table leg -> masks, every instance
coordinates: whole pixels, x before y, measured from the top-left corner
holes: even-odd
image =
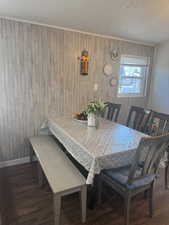
[[[98,199],[98,184],[99,180],[97,179],[99,179],[99,175],[96,175],[94,179],[93,185],[91,185],[90,189],[89,187],[89,192],[88,207],[90,209],[94,209],[96,206]]]
[[[61,206],[61,196],[58,194],[53,194],[54,208],[54,225],[60,225],[60,220]]]

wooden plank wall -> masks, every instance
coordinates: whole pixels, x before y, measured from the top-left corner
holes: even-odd
[[[56,114],[70,113],[82,110],[90,99],[92,99],[94,95],[102,97],[102,99],[117,102],[121,102],[123,106],[121,114],[121,121],[124,121],[127,115],[128,107],[132,104],[144,106],[147,102],[147,98],[116,98],[117,87],[109,87],[109,78],[103,75],[103,65],[106,63],[112,63],[109,53],[111,49],[117,49],[122,54],[138,55],[149,56],[153,56],[153,48],[117,40],[113,40],[89,35],[30,24],[17,22],[4,19],[0,19],[0,161],[10,160],[24,157],[28,155],[28,150],[27,137],[35,135],[42,122],[47,118],[51,111],[55,110]],[[79,62],[77,59],[83,49],[88,49],[90,58],[90,69],[88,77],[79,75]],[[114,75],[118,77],[119,63],[113,63]],[[100,86],[96,94],[93,89],[95,82]]]

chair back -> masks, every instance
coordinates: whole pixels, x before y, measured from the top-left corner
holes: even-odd
[[[145,125],[149,119],[150,113],[151,115],[151,110],[146,109],[139,107],[135,106],[131,106],[127,120],[127,126],[137,130],[140,131],[144,132],[145,126]]]
[[[156,175],[157,172],[159,167],[160,161],[164,154],[169,144],[169,133],[167,134],[162,136],[152,137],[144,137],[142,138],[136,151],[136,153],[131,166],[130,171],[128,178],[128,184],[130,184],[137,179],[141,179],[147,176],[152,175]]]
[[[169,132],[169,115],[167,114],[157,112],[153,111],[151,116],[150,118],[150,122],[148,124],[148,129],[147,127],[148,133],[148,134],[152,136],[156,136],[164,134]]]
[[[148,124],[150,123],[150,119],[152,114],[152,110],[144,108],[144,117],[142,122],[141,123],[139,131],[143,132],[144,133],[148,134]]]
[[[117,104],[109,102],[105,102],[106,106],[105,111],[103,115],[104,118],[112,121],[117,122],[119,114],[121,108],[121,104]]]

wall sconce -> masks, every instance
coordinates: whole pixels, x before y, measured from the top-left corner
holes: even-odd
[[[83,75],[88,75],[89,67],[89,59],[88,52],[89,51],[83,50],[81,54],[81,57],[78,57],[79,61],[80,59],[80,74]]]
[[[119,52],[116,50],[112,50],[110,53],[111,58],[113,61],[117,61],[119,58]]]

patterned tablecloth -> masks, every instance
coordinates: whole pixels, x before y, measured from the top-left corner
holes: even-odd
[[[127,127],[104,119],[100,119],[99,126],[97,129],[92,127],[87,127],[87,124],[79,122],[71,118],[65,117],[52,117],[47,121],[45,122],[41,128],[41,133],[52,133],[64,146],[71,155],[89,172],[86,182],[88,184],[92,184],[95,174],[99,174],[102,169],[123,166],[131,163],[137,147],[141,138],[146,136],[146,135],[137,131]]]

